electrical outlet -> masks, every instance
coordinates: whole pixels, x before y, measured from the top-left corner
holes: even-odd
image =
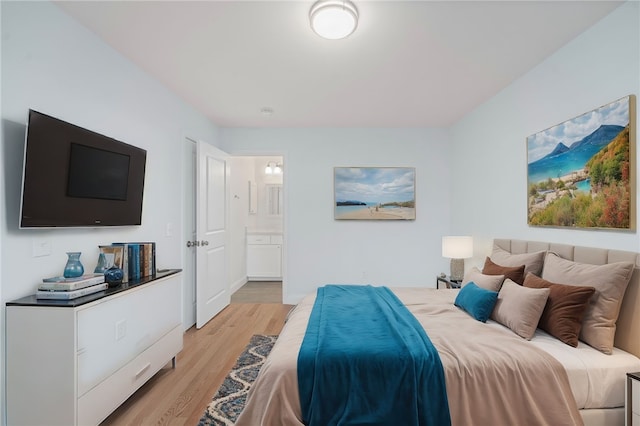
[[[115,325],[115,337],[116,341],[123,339],[126,335],[126,320],[119,320]]]

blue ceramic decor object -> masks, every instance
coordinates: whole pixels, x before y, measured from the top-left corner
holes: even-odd
[[[66,278],[72,278],[82,276],[84,272],[84,268],[81,262],[80,263],[80,258],[81,252],[67,252],[68,258],[67,262],[65,266],[63,276]]]
[[[123,277],[124,277],[123,270],[114,265],[112,266],[104,272],[105,280],[108,284],[109,287],[115,287],[122,283]]]
[[[94,270],[94,273],[99,274],[104,273],[108,268],[108,264],[107,259],[104,253],[100,253],[96,267]]]

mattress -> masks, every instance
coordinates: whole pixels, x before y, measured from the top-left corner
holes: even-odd
[[[625,382],[627,372],[640,371],[640,359],[618,348],[614,348],[613,354],[607,355],[581,342],[574,348],[563,343],[538,328],[531,343],[554,357],[564,366],[567,373],[572,391],[579,409],[607,408],[624,406],[625,396]],[[501,325],[494,323],[493,325],[501,327]]]

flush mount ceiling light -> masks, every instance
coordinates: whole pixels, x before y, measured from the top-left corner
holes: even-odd
[[[356,29],[358,21],[358,12],[355,6],[351,1],[345,0],[318,0],[311,8],[309,15],[311,27],[317,34],[326,39],[339,39],[347,37]]]

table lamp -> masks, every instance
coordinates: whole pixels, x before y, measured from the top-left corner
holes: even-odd
[[[450,279],[453,281],[462,281],[464,274],[464,259],[469,258],[473,256],[473,241],[471,236],[446,236],[442,238],[442,256],[451,259],[450,266]]]

